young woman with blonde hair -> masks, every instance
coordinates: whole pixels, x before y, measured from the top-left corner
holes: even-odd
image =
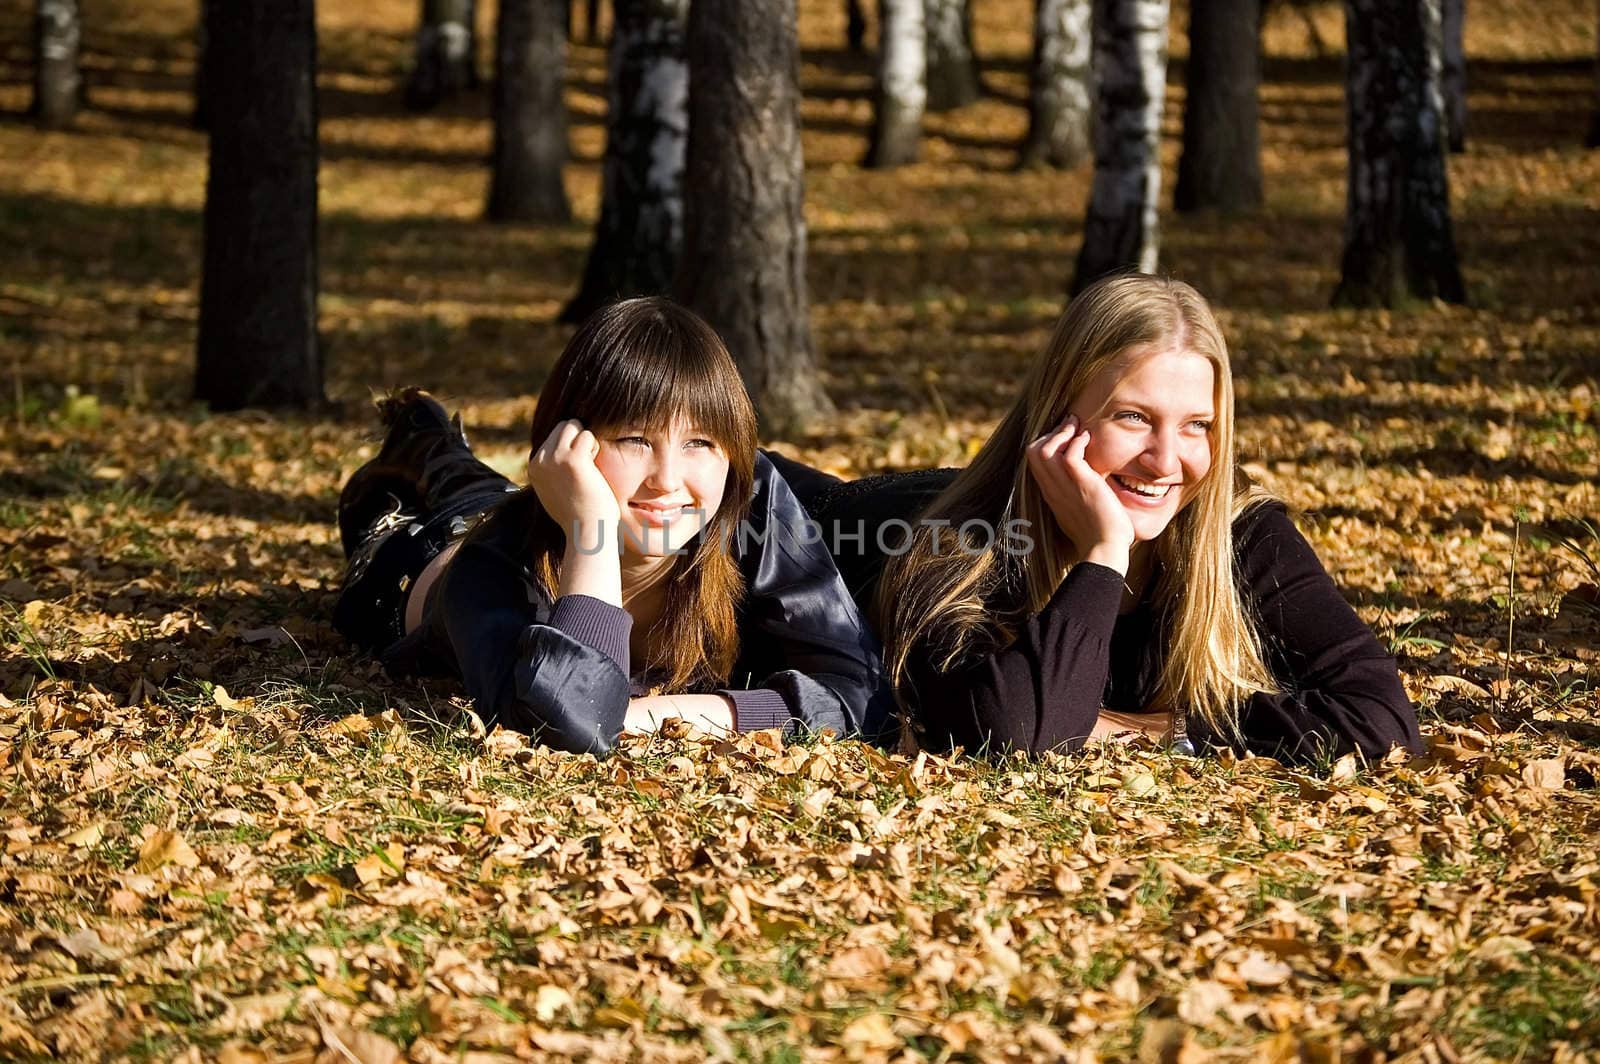
[[[670,716],[729,730],[777,729],[877,736],[888,718],[878,646],[823,546],[806,535],[806,513],[770,462],[756,451],[756,417],[732,359],[715,332],[691,312],[662,298],[620,302],[597,312],[574,335],[542,390],[532,428],[528,487],[520,490],[475,458],[458,426],[429,395],[411,389],[382,404],[389,433],[377,457],[352,476],[341,497],[340,524],[350,563],[334,623],[353,641],[378,653],[393,672],[441,672],[459,674],[481,717],[565,750],[604,754],[624,728],[651,729]]]
[[[938,748],[1038,751],[1076,748],[1087,740],[1129,730],[1165,737],[1185,751],[1221,746],[1300,758],[1356,750],[1376,760],[1395,746],[1420,750],[1416,718],[1391,660],[1343,598],[1280,504],[1246,482],[1235,463],[1233,392],[1226,341],[1206,301],[1186,283],[1146,275],[1119,275],[1099,282],[1072,300],[1005,419],[966,469],[840,484],[800,467],[783,467],[829,535],[919,514],[908,537],[866,534],[867,551],[841,551],[837,559],[853,591],[872,604],[885,642],[888,679],[925,742]]]

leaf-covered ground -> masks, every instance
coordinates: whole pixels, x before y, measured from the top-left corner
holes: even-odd
[[[316,419],[207,415],[189,404],[205,143],[189,126],[193,4],[182,0],[85,4],[92,107],[73,133],[42,135],[27,124],[28,4],[0,13],[0,724],[0,1059],[446,1060],[518,1058],[979,1059],[1580,1059],[1600,1044],[1600,822],[1597,694],[1600,474],[1600,154],[1579,148],[1593,90],[1594,7],[1586,0],[1474,0],[1469,9],[1471,150],[1449,162],[1458,239],[1474,307],[1331,312],[1344,197],[1339,5],[1281,5],[1269,16],[1263,109],[1268,210],[1248,219],[1164,217],[1163,265],[1216,299],[1236,350],[1243,448],[1251,471],[1305,512],[1302,524],[1360,612],[1395,649],[1432,753],[1401,767],[1194,761],[1136,748],[999,765],[887,756],[848,742],[780,749],[767,737],[641,737],[605,764],[527,749],[515,736],[474,734],[452,686],[390,683],[328,627],[341,564],[331,517],[340,480],[373,450],[369,390],[423,382],[458,402],[487,457],[514,472],[537,388],[566,334],[552,319],[579,275],[597,202],[604,53],[572,48],[573,226],[498,230],[479,221],[489,134],[482,95],[419,118],[399,108],[415,0],[326,0],[321,6],[323,322],[335,410]],[[841,415],[814,435],[779,445],[843,473],[961,461],[994,423],[1058,310],[1078,239],[1089,174],[1010,171],[1023,114],[1030,3],[979,0],[977,32],[990,95],[966,110],[930,118],[925,163],[892,174],[862,172],[871,65],[843,50],[843,3],[805,0],[803,60],[813,323]],[[1183,85],[1174,62],[1165,147],[1173,174]]]

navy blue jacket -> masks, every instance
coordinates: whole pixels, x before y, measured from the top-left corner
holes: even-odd
[[[552,603],[533,577],[523,556],[527,535],[528,499],[516,494],[487,515],[462,544],[431,597],[422,627],[385,656],[385,665],[403,671],[428,663],[458,671],[483,721],[526,732],[543,743],[568,751],[606,754],[620,732],[630,696],[639,692],[629,673],[627,652],[630,617],[619,608],[584,596],[565,596]],[[729,546],[747,587],[737,615],[740,650],[726,693],[735,701],[740,730],[779,726],[789,733],[830,728],[841,734],[876,739],[887,735],[892,701],[881,687],[881,651],[823,544],[811,534],[808,515],[773,464],[758,454],[749,516]]]

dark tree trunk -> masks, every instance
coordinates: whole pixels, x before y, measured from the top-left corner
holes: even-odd
[[[1590,130],[1586,142],[1588,147],[1600,147],[1600,0],[1597,0],[1596,6],[1597,16],[1597,46],[1595,72],[1595,101]]]
[[[1090,128],[1092,104],[1092,9],[1090,0],[1036,0],[1034,48],[1030,72],[1029,127],[1020,152],[1019,166],[1050,166],[1063,169],[1076,167],[1091,157]]]
[[[486,215],[492,221],[569,221],[570,207],[563,184],[563,169],[568,158],[567,123],[563,86],[565,67],[565,0],[500,0],[496,33],[492,175]]]
[[[1178,211],[1206,210],[1241,211],[1255,209],[1262,201],[1258,92],[1260,71],[1258,30],[1261,0],[1191,0],[1182,152],[1175,191],[1175,205]]]
[[[476,0],[422,0],[419,25],[416,37],[414,64],[405,88],[404,98],[407,108],[419,111],[432,109],[442,102],[479,85],[476,27]]]
[[[768,432],[782,435],[796,432],[833,407],[819,382],[809,323],[799,104],[796,0],[693,0],[689,18],[688,47],[691,76],[688,172],[694,176],[685,188],[685,246],[673,287],[678,298],[706,318],[728,344]]]
[[[322,403],[322,359],[317,338],[317,121],[313,0],[206,0],[210,58],[207,91],[211,124],[204,218],[204,251],[195,394],[215,411],[266,406],[308,408]]]
[[[1348,153],[1347,216],[1341,281],[1334,295],[1335,305],[1392,306],[1408,298],[1466,301],[1452,233],[1439,101],[1432,75],[1430,19],[1436,26],[1439,0],[1346,0]]]
[[[872,133],[865,165],[875,168],[890,168],[916,161],[919,153],[922,122],[926,102],[924,16],[923,0],[879,0],[879,47]]]
[[[1072,289],[1074,294],[1104,275],[1122,270],[1155,271],[1158,258],[1158,207],[1161,175],[1159,141],[1164,94],[1169,8],[1167,0],[1094,0],[1093,22],[1097,84],[1094,136],[1095,171]]]
[[[847,30],[847,47],[850,52],[859,54],[865,51],[865,43],[867,24],[862,0],[846,0]]]
[[[1466,90],[1466,68],[1464,48],[1464,28],[1466,0],[1442,0],[1441,25],[1442,39],[1441,62],[1441,91],[1448,148],[1453,153],[1464,152],[1467,115]]]
[[[602,201],[593,244],[579,292],[561,313],[562,321],[581,321],[607,302],[620,297],[668,292],[683,243],[683,178],[688,122],[689,85],[685,38],[689,0],[616,0],[609,55],[607,138],[602,177]]]
[[[952,110],[977,100],[982,89],[972,38],[969,0],[924,0],[926,48],[927,109],[938,112]]]
[[[72,124],[82,103],[83,83],[80,62],[81,13],[77,0],[37,0],[35,10],[35,71],[34,94],[31,112],[40,126],[47,128],[64,128]]]

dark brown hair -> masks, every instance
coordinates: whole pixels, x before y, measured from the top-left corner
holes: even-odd
[[[648,297],[621,301],[596,311],[573,335],[544,385],[532,423],[531,446],[537,449],[559,422],[575,418],[597,435],[620,426],[657,432],[682,417],[718,444],[730,463],[721,504],[694,542],[670,562],[665,605],[650,642],[657,648],[649,667],[660,670],[670,691],[704,689],[726,683],[738,653],[736,612],[744,591],[742,576],[727,548],[746,513],[753,490],[756,437],[756,415],[732,358],[717,333],[694,313],[664,298]],[[566,536],[529,489],[505,509],[506,519],[524,515],[535,576],[551,598],[557,593]]]

